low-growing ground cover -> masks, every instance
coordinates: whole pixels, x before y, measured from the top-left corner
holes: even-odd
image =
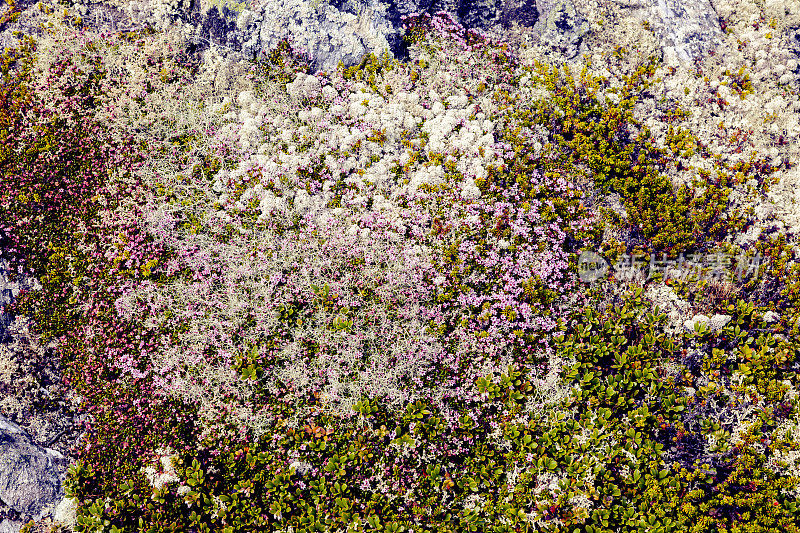
[[[688,132],[671,132],[666,146],[656,146],[631,111],[655,73],[655,59],[642,64],[602,98],[596,91],[607,82],[585,70],[578,79],[557,65],[521,65],[509,52],[439,16],[408,19],[411,63],[367,58],[360,67],[312,76],[286,45],[221,90],[216,75],[184,62],[178,44],[148,45],[134,35],[81,40],[80,52],[51,57],[56,47],[41,49],[38,67],[60,76],[42,77],[24,66],[37,50],[22,48],[17,71],[8,70],[2,94],[15,104],[3,108],[4,153],[2,215],[15,267],[24,265],[42,280],[42,291],[25,294],[16,304],[45,337],[57,338],[67,380],[92,418],[69,476],[69,495],[76,499],[78,531],[752,531],[797,530],[797,299],[795,250],[779,237],[758,240],[768,278],[747,274],[732,293],[711,298],[703,280],[665,280],[686,299],[731,319],[719,329],[675,332],[638,286],[627,290],[618,275],[587,286],[578,277],[578,254],[597,249],[611,262],[627,252],[678,254],[738,247],[725,238],[749,226],[748,214],[727,201],[741,177],[720,162],[715,179],[683,162],[699,144]],[[693,174],[695,184],[676,188],[663,173],[669,165]],[[612,192],[621,197],[625,218],[597,206]],[[63,164],[42,166],[56,144]],[[770,169],[754,170],[757,186],[765,182]],[[626,240],[603,238],[622,227]]]

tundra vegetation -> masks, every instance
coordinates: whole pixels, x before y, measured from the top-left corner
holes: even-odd
[[[650,118],[670,127],[657,139],[636,111],[665,71],[656,57],[634,58],[621,48],[605,53],[608,64],[627,56],[612,82],[588,58],[579,72],[563,64],[523,63],[507,49],[440,16],[407,18],[408,62],[370,56],[358,66],[310,75],[307,61],[284,43],[258,63],[231,62],[210,51],[202,62],[187,55],[179,36],[151,31],[96,37],[68,29],[37,40],[26,36],[3,55],[0,115],[0,220],[13,274],[39,278],[41,289],[21,294],[13,310],[32,319],[37,336],[56,340],[66,383],[89,418],[66,485],[77,506],[76,531],[616,532],[797,532],[800,520],[800,429],[797,404],[800,279],[793,237],[732,196],[760,198],[774,181],[772,158],[754,156],[735,164],[682,124],[690,112],[663,97]],[[578,277],[578,256],[596,250],[612,265],[628,253],[675,259],[684,254],[733,254],[740,275],[702,272],[629,281],[617,270],[589,285]],[[730,318],[686,329],[647,295],[664,285],[700,313]],[[752,92],[744,70],[725,73],[742,99]],[[750,243],[736,240],[757,221],[766,228]]]

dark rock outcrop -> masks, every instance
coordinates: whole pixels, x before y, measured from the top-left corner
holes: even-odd
[[[31,517],[37,520],[50,513],[63,498],[63,484],[67,463],[66,458],[58,452],[34,444],[21,428],[0,415],[0,500],[6,506],[23,516]]]

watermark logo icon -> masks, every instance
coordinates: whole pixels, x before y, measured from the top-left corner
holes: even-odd
[[[609,266],[605,259],[595,252],[589,251],[583,251],[578,258],[578,273],[580,280],[587,283],[591,283],[601,278],[607,273]]]
[[[603,257],[592,251],[582,251],[578,259],[578,275],[580,280],[587,283],[592,283],[606,275],[612,269],[617,280],[628,280],[639,279],[645,282],[660,275],[664,282],[668,279],[688,281],[693,280],[740,281],[744,278],[757,279],[761,268],[762,258],[760,251],[751,257],[741,252],[737,257],[731,253],[718,252],[704,255],[697,253],[685,255],[681,253],[677,259],[669,259],[663,252],[660,259],[654,254],[647,255],[639,254],[622,254],[613,265],[609,265]]]

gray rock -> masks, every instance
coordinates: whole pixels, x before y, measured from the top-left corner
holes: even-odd
[[[541,14],[538,8],[535,0],[509,0],[502,5],[500,17],[500,22],[503,28],[508,28],[514,22],[523,27],[528,28],[532,28],[539,18]]]
[[[549,2],[543,17],[539,18],[533,28],[534,35],[538,36],[539,42],[555,55],[567,59],[571,59],[586,51],[583,38],[591,31],[591,26],[584,16],[577,10],[572,0],[559,0],[555,2]]]
[[[38,520],[51,513],[56,504],[64,497],[62,485],[66,470],[67,462],[66,458],[58,452],[35,445],[19,426],[0,415],[0,501],[18,513]]]
[[[269,50],[284,38],[291,38],[294,45],[305,49],[315,70],[334,70],[340,60],[347,66],[355,65],[367,52],[379,56],[387,50],[400,60],[408,56],[402,38],[402,17],[415,14],[444,12],[467,28],[479,28],[494,38],[502,37],[502,30],[514,23],[527,29],[555,54],[569,60],[586,51],[585,36],[592,31],[585,3],[574,0],[412,0],[408,2],[369,0],[258,0],[239,10],[213,8],[204,14],[199,13],[198,2],[192,3],[192,15],[176,15],[197,29],[196,36],[201,47],[204,41],[214,42],[240,51],[246,56],[256,57],[263,50]],[[630,16],[649,21],[663,51],[666,63],[691,62],[716,47],[723,35],[717,15],[709,0],[627,0],[617,3],[618,9]]]
[[[646,4],[649,4],[648,13],[652,28],[659,40],[664,54],[664,60],[667,65],[676,66],[681,62],[690,63],[706,54],[720,43],[723,34],[717,14],[709,0],[647,0]]]
[[[664,56],[665,63],[670,66],[691,63],[713,50],[722,40],[723,34],[717,14],[709,0],[618,0],[604,7],[604,32],[613,32],[621,20],[635,21],[636,27],[648,23]],[[593,30],[588,22],[593,6],[582,0],[538,0],[537,6],[541,16],[534,26],[533,37],[558,57],[568,60],[588,51],[582,43]]]
[[[404,2],[371,0],[259,0],[247,3],[230,0],[216,0],[213,6],[201,7],[201,2],[184,0],[166,0],[160,3],[151,0],[146,8],[133,5],[127,9],[129,18],[126,22],[119,21],[117,12],[95,16],[96,5],[90,5],[84,17],[90,27],[105,20],[120,25],[139,27],[149,25],[160,29],[171,23],[184,24],[184,32],[197,51],[205,50],[211,43],[242,54],[245,58],[258,58],[262,52],[272,50],[282,39],[289,39],[294,47],[307,52],[313,70],[333,71],[340,61],[346,66],[356,65],[368,52],[380,56],[385,50],[400,60],[407,58],[406,44],[403,40],[402,17],[416,14],[444,12],[466,27],[490,30],[499,27],[508,27],[514,20],[522,26],[532,27],[539,15],[534,0],[413,0]]]
[[[380,56],[386,52],[393,53],[392,48],[398,50],[400,35],[389,19],[388,6],[376,0],[361,2],[347,0],[339,4],[321,2],[317,5],[303,0],[270,0],[263,3],[254,11],[245,11],[237,21],[244,40],[241,51],[246,56],[257,56],[261,51],[273,49],[281,40],[290,38],[294,47],[302,49],[308,54],[314,70],[334,71],[340,62],[348,66],[358,63],[365,54],[370,53]]]
[[[18,533],[24,524],[20,521],[13,521],[8,519],[4,519],[0,524],[0,533]]]
[[[250,3],[231,0],[148,0],[126,4],[124,8],[111,5],[110,1],[84,5],[76,4],[71,8],[87,27],[100,31],[125,31],[150,26],[160,30],[176,24],[190,43],[189,53],[201,52],[213,44],[248,59],[254,59],[271,50],[283,39],[289,39],[293,47],[306,52],[313,70],[334,71],[340,62],[347,66],[356,65],[368,52],[379,56],[386,51],[401,61],[407,57],[406,45],[403,41],[402,17],[416,14],[444,12],[467,28],[478,28],[494,39],[503,37],[503,30],[515,24],[527,31],[557,58],[570,59],[586,51],[585,36],[592,31],[585,2],[577,0],[411,0],[407,2],[371,0],[256,0]],[[615,3],[615,9],[627,16],[648,21],[662,48],[666,63],[690,62],[711,50],[723,35],[718,18],[709,0],[624,0]],[[13,41],[11,34],[16,30],[35,35],[42,34],[38,26],[45,19],[31,0],[19,0],[23,12],[20,21],[0,27],[0,43],[8,47]]]
[[[345,66],[356,65],[368,52],[380,57],[385,51],[401,61],[407,57],[406,44],[403,40],[402,18],[416,14],[444,12],[466,28],[492,29],[507,27],[513,22],[532,28],[538,17],[535,0],[414,0],[407,2],[368,0],[261,0],[254,6],[241,12],[236,19],[238,32],[241,36],[241,52],[247,57],[256,56],[263,50],[270,50],[283,39],[290,38],[295,46],[301,47],[309,56],[314,70],[333,71],[341,61]]]

